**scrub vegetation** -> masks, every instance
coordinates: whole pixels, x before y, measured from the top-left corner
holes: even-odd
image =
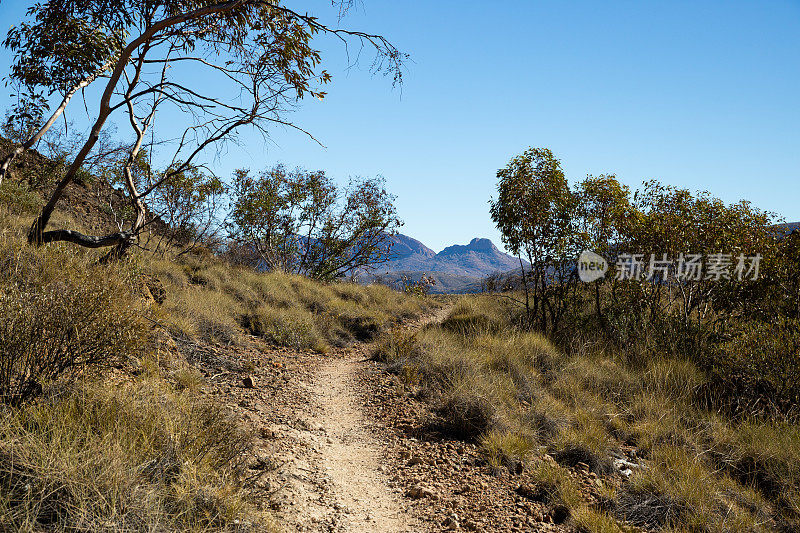
[[[800,428],[797,417],[798,304],[798,233],[785,235],[772,217],[744,202],[728,206],[715,198],[650,182],[633,195],[612,176],[590,177],[571,189],[554,155],[547,149],[531,149],[499,171],[498,199],[493,201],[492,213],[510,248],[530,261],[531,270],[494,279],[496,292],[461,297],[444,320],[415,333],[396,329],[383,337],[374,355],[432,404],[434,426],[450,435],[479,442],[489,462],[498,469],[532,469],[546,500],[568,508],[571,524],[585,531],[618,531],[630,526],[667,531],[729,531],[796,530],[800,525]],[[696,281],[675,275],[674,269],[657,275],[616,279],[613,267],[626,250],[669,255],[720,251],[761,257],[759,276],[709,278],[707,268]],[[601,253],[611,264],[608,276],[587,284],[579,281],[574,259],[584,247]],[[579,466],[601,479],[590,498],[567,472]]]

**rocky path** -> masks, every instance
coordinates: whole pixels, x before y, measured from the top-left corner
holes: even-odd
[[[253,375],[256,385],[251,391],[232,388],[226,393],[236,392],[247,397],[259,397],[256,401],[245,399],[233,407],[236,411],[248,410],[251,414],[245,416],[261,436],[259,440],[259,454],[263,457],[264,473],[262,487],[269,496],[271,510],[289,531],[314,532],[375,532],[398,533],[429,531],[415,517],[411,503],[403,497],[402,487],[390,482],[391,468],[384,462],[390,444],[381,439],[387,432],[380,419],[365,413],[365,402],[373,392],[363,377],[369,365],[369,346],[358,345],[325,355],[299,354],[291,358],[289,353],[275,354],[275,364],[286,365],[279,379],[265,375]],[[438,320],[438,314],[425,320]]]
[[[416,520],[410,503],[390,481],[391,468],[386,465],[387,445],[380,437],[386,433],[379,418],[366,416],[364,409],[365,399],[373,393],[362,378],[368,365],[368,346],[358,345],[334,354],[315,358],[315,363],[305,367],[305,377],[283,388],[278,404],[289,407],[290,414],[287,419],[272,426],[268,433],[274,435],[279,449],[273,452],[273,459],[281,465],[276,472],[283,503],[277,506],[281,521],[300,531],[384,532],[393,533],[425,531],[429,529]],[[414,328],[433,321],[440,321],[446,314],[446,308],[408,326]]]
[[[265,463],[263,485],[273,513],[288,531],[311,532],[376,532],[399,533],[423,531],[414,520],[398,489],[391,489],[382,460],[385,443],[380,441],[381,427],[375,427],[376,421],[365,418],[361,404],[365,392],[357,377],[365,361],[365,349],[354,348],[330,355],[303,358],[289,371],[291,378],[275,389],[275,395],[263,401],[271,410],[254,419],[255,424],[262,424],[260,452]]]
[[[319,463],[323,472],[329,479],[331,492],[338,504],[348,512],[342,521],[340,531],[363,532],[400,532],[416,530],[397,493],[390,490],[384,470],[381,466],[381,443],[376,440],[360,409],[355,378],[363,362],[357,355],[349,354],[343,358],[332,360],[321,367],[315,377],[312,393],[318,406],[312,422],[325,433],[326,437],[319,449]]]

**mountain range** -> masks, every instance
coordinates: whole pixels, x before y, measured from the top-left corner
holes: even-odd
[[[520,264],[517,258],[502,252],[487,238],[475,238],[465,245],[452,245],[437,253],[418,240],[402,234],[391,235],[392,243],[388,261],[379,265],[370,273],[359,277],[364,281],[374,281],[378,280],[394,285],[399,285],[405,276],[417,282],[425,273],[437,280],[435,285],[431,292],[443,293],[466,292],[475,292],[480,289],[480,281],[488,275],[519,269]]]

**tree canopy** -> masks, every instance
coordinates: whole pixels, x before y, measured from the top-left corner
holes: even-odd
[[[232,189],[232,202],[229,224],[229,236],[257,256],[258,267],[270,270],[304,274],[317,279],[327,280],[353,273],[386,259],[391,245],[390,235],[394,233],[401,223],[397,217],[392,196],[387,192],[380,178],[352,180],[347,187],[340,187],[322,171],[289,170],[278,164],[254,177],[246,170],[237,170]]]
[[[31,136],[0,162],[0,183],[16,156],[35,145],[65,111],[73,96],[91,84],[100,83],[102,92],[95,106],[90,130],[30,230],[29,242],[40,243],[64,240],[91,247],[116,246],[121,251],[132,243],[148,221],[147,198],[166,182],[192,168],[206,150],[233,139],[242,127],[252,127],[268,136],[270,126],[277,124],[306,131],[286,118],[287,112],[305,96],[325,97],[322,87],[332,79],[320,65],[322,58],[312,41],[317,34],[330,34],[346,42],[352,38],[375,51],[374,70],[389,73],[397,83],[401,79],[403,54],[380,35],[326,25],[314,16],[278,0],[136,0],[57,0],[35,3],[28,9],[26,19],[11,28],[4,42],[16,58],[7,79],[21,94],[16,112],[32,118]],[[132,141],[122,172],[125,189],[135,214],[124,229],[106,236],[87,236],[71,230],[45,231],[57,201],[90,155],[112,114],[120,113],[130,125]],[[142,188],[133,175],[140,152],[153,149],[152,131],[158,110],[172,106],[186,121],[178,138],[157,144],[167,169]],[[208,84],[181,78],[187,65],[198,73],[194,80],[207,78]],[[351,2],[337,3],[342,16]]]

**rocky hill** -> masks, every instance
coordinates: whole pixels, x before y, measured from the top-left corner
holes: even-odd
[[[436,252],[426,246],[421,242],[408,236],[399,233],[391,237],[392,244],[391,251],[391,256],[393,260],[398,260],[414,256],[420,259],[429,259],[436,256]]]
[[[392,246],[389,261],[382,264],[371,273],[361,277],[368,282],[378,280],[393,285],[399,284],[404,276],[416,281],[424,274],[430,274],[437,282],[432,292],[447,293],[461,293],[476,292],[480,287],[480,280],[491,274],[502,273],[519,268],[519,259],[502,252],[487,238],[475,238],[465,245],[452,245],[437,253],[418,240],[402,234],[392,235]]]

